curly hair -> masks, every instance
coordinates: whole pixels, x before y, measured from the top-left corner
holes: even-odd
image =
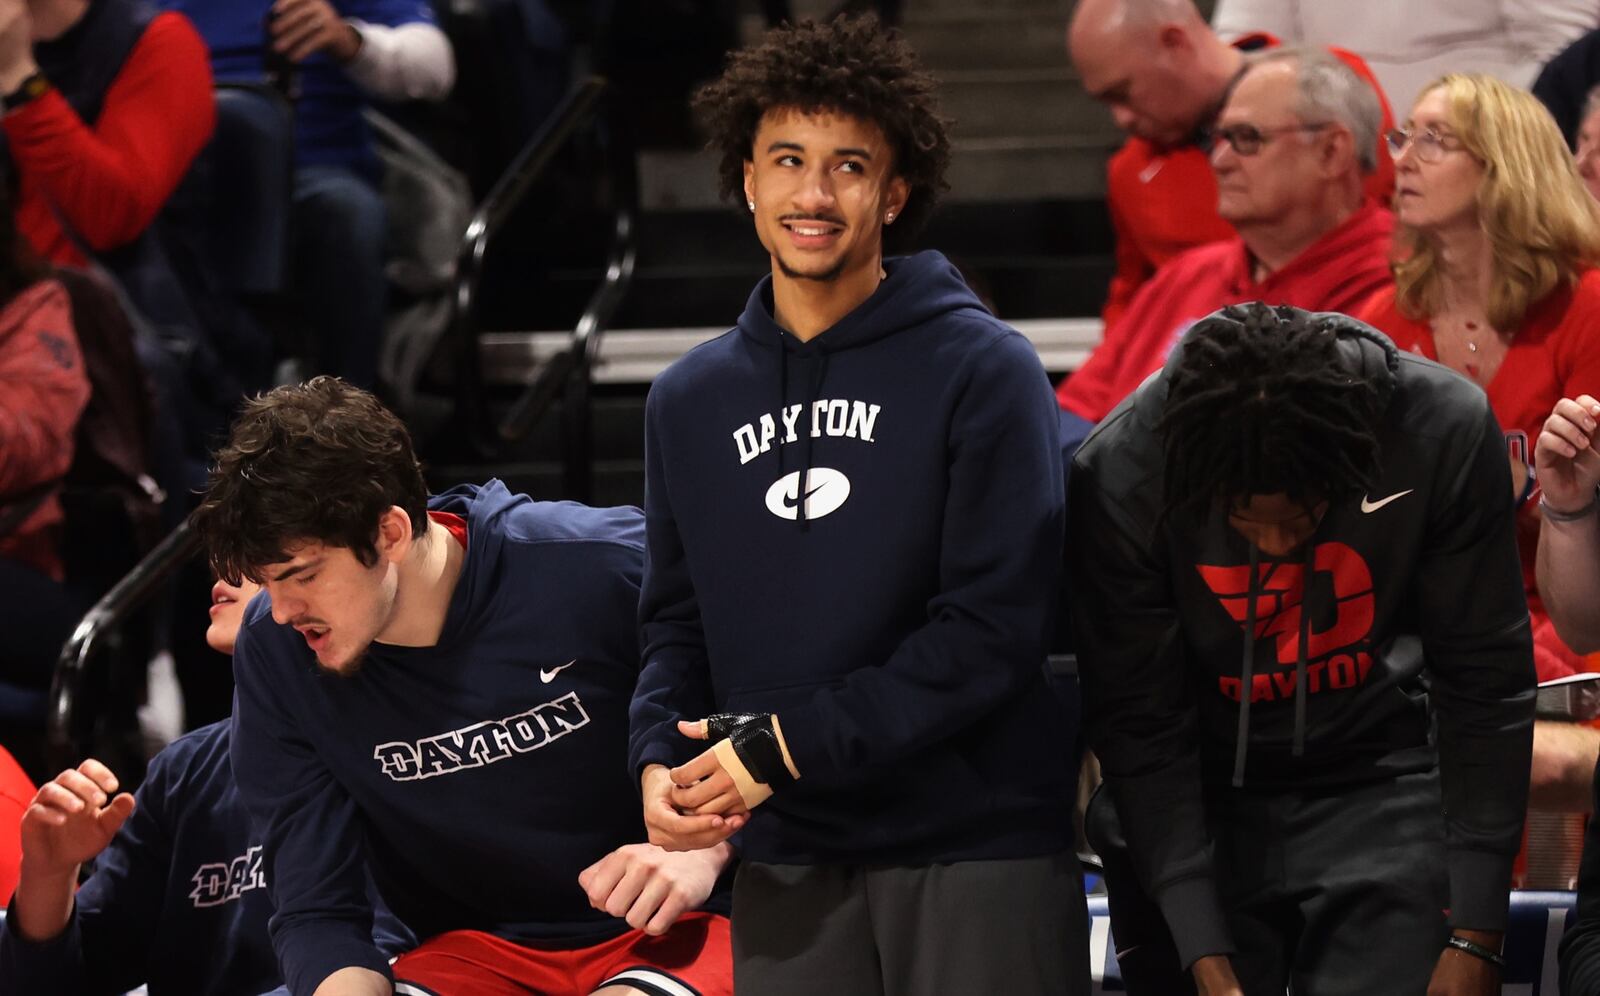
[[[406,427],[372,395],[335,377],[319,376],[304,384],[280,387],[247,401],[211,471],[207,493],[194,518],[216,575],[234,584],[242,577],[261,582],[261,568],[290,559],[289,548],[308,541],[347,548],[368,568],[378,561],[376,539],[380,518],[390,507],[399,506],[409,517],[414,535],[423,535],[427,527],[427,488]]]
[[[1582,267],[1600,262],[1600,207],[1587,191],[1565,141],[1549,112],[1532,95],[1484,74],[1449,74],[1428,85],[1419,98],[1440,89],[1446,101],[1448,123],[1467,151],[1484,165],[1477,192],[1478,220],[1492,247],[1492,273],[1487,291],[1486,316],[1495,328],[1510,332],[1520,326],[1529,309],[1559,285],[1573,283]],[[1403,257],[1394,265],[1397,304],[1402,313],[1415,320],[1430,317],[1443,306],[1438,248],[1420,232],[1402,225],[1396,233]]]
[[[1339,360],[1336,328],[1328,316],[1253,303],[1226,308],[1198,322],[1186,335],[1169,381],[1164,411],[1156,429],[1163,441],[1165,468],[1164,496],[1167,515],[1204,516],[1218,501],[1280,493],[1304,507],[1321,500],[1336,501],[1367,489],[1377,470],[1379,451],[1376,429],[1385,394],[1376,381],[1350,372]]]
[[[938,111],[935,79],[920,67],[913,51],[897,30],[881,28],[875,15],[842,16],[823,24],[807,21],[770,30],[759,46],[730,53],[724,75],[701,88],[694,97],[693,108],[708,136],[708,148],[720,154],[719,185],[722,196],[738,203],[743,199],[744,164],[752,158],[755,136],[765,113],[776,108],[794,108],[809,113],[834,110],[876,125],[884,134],[893,156],[893,172],[906,181],[911,193],[896,225],[885,231],[885,239],[912,237],[931,213],[939,194],[948,188],[944,176],[950,158],[949,123]]]

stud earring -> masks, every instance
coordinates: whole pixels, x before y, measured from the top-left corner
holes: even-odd
[[[886,214],[885,223],[888,224],[893,222],[895,217],[895,212],[891,211]]]
[[[747,205],[749,210],[753,213],[755,210],[755,203],[752,198],[751,200],[747,200]]]

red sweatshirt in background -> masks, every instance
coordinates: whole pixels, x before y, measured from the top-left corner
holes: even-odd
[[[76,423],[88,400],[90,389],[74,330],[67,293],[55,280],[44,280],[24,290],[0,311],[0,495],[8,500],[64,475],[73,458]],[[0,539],[0,556],[23,562],[59,580],[62,568],[54,529],[63,517],[58,499],[52,496],[37,508],[21,525]]]
[[[1272,305],[1286,304],[1309,310],[1349,312],[1390,281],[1388,257],[1395,222],[1389,210],[1370,201],[1284,266],[1258,282],[1253,277],[1254,260],[1240,237],[1191,249],[1168,263],[1140,289],[1120,322],[1107,328],[1104,339],[1085,363],[1058,386],[1057,397],[1061,407],[1089,421],[1098,422],[1149,375],[1163,365],[1171,349],[1194,322],[1227,305],[1260,300]]]
[[[1141,138],[1129,137],[1107,167],[1107,200],[1115,235],[1116,269],[1102,313],[1103,325],[1110,330],[1121,318],[1139,288],[1170,260],[1189,248],[1234,237],[1234,231],[1218,214],[1218,191],[1207,153],[1194,144],[1164,150]],[[1366,193],[1379,204],[1388,205],[1394,189],[1393,165],[1380,134],[1394,127],[1390,104],[1362,57],[1337,47],[1328,51],[1346,63],[1375,89],[1382,107],[1382,121],[1377,150],[1377,170],[1366,179]],[[1280,41],[1271,35],[1258,33],[1240,38],[1233,44],[1247,51],[1277,47]]]
[[[95,128],[88,128],[60,93],[53,90],[0,118],[21,180],[21,197],[16,209],[18,228],[40,255],[57,264],[81,265],[85,260],[58,223],[52,203],[94,250],[110,250],[132,241],[149,226],[212,134],[216,117],[207,49],[187,18],[169,11],[154,17],[106,94]]]
[[[1600,383],[1600,269],[1585,269],[1575,286],[1559,288],[1534,305],[1515,333],[1508,352],[1486,389],[1493,413],[1505,432],[1521,431],[1527,435],[1528,457],[1546,419],[1559,399],[1593,392]],[[1517,536],[1534,637],[1535,665],[1540,682],[1587,669],[1582,657],[1571,650],[1556,633],[1537,591],[1536,558],[1540,518],[1537,501],[1527,500],[1517,510]],[[1426,320],[1412,320],[1399,312],[1392,284],[1379,292],[1354,315],[1391,337],[1398,348],[1438,360],[1431,327]]]

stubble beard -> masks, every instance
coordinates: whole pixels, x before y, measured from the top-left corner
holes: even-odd
[[[774,254],[774,258],[780,271],[786,278],[794,280],[809,280],[821,283],[830,283],[836,281],[840,276],[845,268],[847,261],[843,255],[827,269],[819,273],[800,271],[790,266],[781,255]]]

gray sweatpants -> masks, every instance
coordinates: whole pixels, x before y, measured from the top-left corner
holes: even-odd
[[[930,996],[1005,993],[1009,996],[1079,996],[1090,992],[1087,917],[1080,869],[1074,855],[968,862],[912,867],[813,866],[741,863],[734,885],[732,933],[736,993],[757,996],[812,996],[824,992],[861,996]]]

